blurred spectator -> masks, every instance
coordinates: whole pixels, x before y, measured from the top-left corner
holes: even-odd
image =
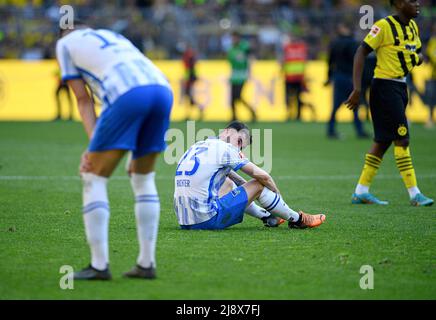
[[[340,136],[336,130],[336,114],[339,108],[352,92],[353,88],[353,83],[352,79],[354,55],[358,47],[358,43],[354,38],[350,27],[345,23],[342,22],[337,25],[337,29],[338,37],[330,44],[329,58],[328,60],[329,64],[327,85],[332,82],[333,84],[333,106],[330,119],[327,126],[327,137],[333,139],[339,139]],[[363,129],[362,123],[359,118],[357,109],[353,110],[354,120],[354,124],[357,136],[361,138],[369,138],[368,134]]]
[[[203,111],[204,107],[194,99],[193,88],[198,78],[196,71],[196,61],[197,59],[195,51],[189,43],[185,44],[186,47],[183,53],[184,76],[183,91],[183,97],[187,100],[188,104],[186,120],[190,120],[190,113],[192,106],[197,106],[200,111],[200,120],[204,119],[203,118]]]
[[[301,120],[301,109],[302,105],[301,96],[304,86],[304,75],[307,58],[307,46],[305,42],[296,38],[296,37],[290,34],[285,37],[283,51],[282,66],[285,82],[285,100],[289,121],[291,118],[291,112],[292,98],[295,98],[297,111],[295,118],[297,121]]]
[[[431,66],[432,70],[431,78],[426,82],[425,89],[425,102],[429,109],[429,118],[426,124],[426,128],[434,128],[434,111],[436,104],[436,23],[434,23],[432,29],[432,35],[428,43],[426,51],[426,55],[429,62]]]
[[[376,66],[377,60],[375,52],[371,52],[367,57],[365,61],[362,78],[361,89],[361,100],[360,105],[363,105],[365,108],[365,118],[368,122],[370,115],[369,102],[368,97],[369,99],[369,93],[372,80],[374,76],[374,70]]]
[[[411,73],[409,73],[406,78],[406,81],[408,89],[408,97],[409,99],[408,104],[411,105],[413,104],[413,100],[415,99],[415,95],[418,96],[425,104],[425,98],[422,92],[420,91],[419,91],[415,84],[413,74]]]
[[[280,46],[279,34],[292,32],[308,43],[308,59],[322,59],[326,56],[336,22],[345,18],[358,21],[360,17],[359,8],[361,1],[353,0],[111,0],[107,1],[87,0],[0,0],[0,58],[29,58],[54,57],[53,49],[58,30],[59,8],[65,4],[73,5],[76,16],[98,28],[103,27],[118,31],[133,39],[136,46],[153,58],[179,59],[177,43],[181,41],[189,41],[196,44],[203,58],[212,59],[225,58],[226,41],[222,41],[222,36],[232,29],[241,30],[245,35],[254,38],[257,44],[253,49],[256,56],[260,59],[276,59],[277,50]],[[422,14],[418,21],[420,25],[422,40],[430,37],[431,24],[435,14],[430,0],[422,0]],[[366,4],[372,5],[377,17],[385,15],[389,1],[367,0]]]

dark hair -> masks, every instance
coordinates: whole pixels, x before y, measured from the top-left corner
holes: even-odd
[[[228,124],[226,128],[224,129],[228,129],[230,128],[234,129],[239,132],[240,130],[245,129],[249,130],[248,126],[242,122],[237,120],[235,120]]]
[[[252,142],[252,136],[251,136],[249,127],[241,121],[235,120],[228,124],[225,129],[234,129],[238,132],[242,130],[244,130],[248,131],[249,137],[249,144],[253,143]]]
[[[79,19],[74,19],[74,28],[72,29],[66,29],[62,28],[59,24],[59,36],[62,36],[64,31],[71,30],[73,30],[77,28],[75,27],[82,26],[86,26],[87,24],[83,21]]]

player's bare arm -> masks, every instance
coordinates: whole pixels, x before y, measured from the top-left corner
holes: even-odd
[[[240,186],[248,182],[242,177],[234,171],[231,171],[228,176],[228,178],[234,182],[237,186]],[[277,187],[276,185],[276,188],[278,191]],[[271,179],[272,181],[272,178]],[[274,184],[274,181],[273,182]]]
[[[260,168],[258,166],[251,162],[249,162],[240,169],[245,173],[256,180],[264,186],[276,193],[280,194],[280,192],[275,183],[273,179],[267,172]]]
[[[76,98],[79,112],[81,116],[84,127],[89,139],[91,139],[94,129],[96,121],[96,117],[93,100],[88,91],[85,82],[81,79],[75,79],[67,81],[67,83],[73,91]],[[88,157],[88,152],[87,150],[82,154],[79,169],[79,173],[88,172],[91,168],[90,163]]]
[[[244,178],[239,175],[234,171],[233,170],[228,174],[228,178],[234,182],[237,186],[240,186],[247,182]]]
[[[91,139],[94,129],[96,121],[96,117],[93,100],[88,91],[85,82],[81,79],[74,79],[67,82],[70,87],[75,95],[77,101],[79,112],[81,116],[85,130],[87,134],[89,139]]]
[[[353,72],[353,86],[354,88],[348,99],[344,102],[349,110],[353,110],[357,108],[359,104],[361,91],[361,82],[364,65],[365,59],[366,57],[371,51],[367,48],[361,45],[360,45],[356,52],[354,59]]]

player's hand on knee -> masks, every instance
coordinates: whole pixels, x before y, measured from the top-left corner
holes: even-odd
[[[91,170],[91,165],[89,159],[89,153],[90,152],[86,151],[82,153],[81,160],[79,168],[79,173],[83,173],[88,172]]]

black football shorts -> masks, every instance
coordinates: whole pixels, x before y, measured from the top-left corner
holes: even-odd
[[[390,80],[380,79],[373,79],[372,81],[370,93],[370,108],[374,130],[374,141],[382,143],[390,143],[396,140],[409,139],[409,129],[405,111],[408,103],[407,83]]]

